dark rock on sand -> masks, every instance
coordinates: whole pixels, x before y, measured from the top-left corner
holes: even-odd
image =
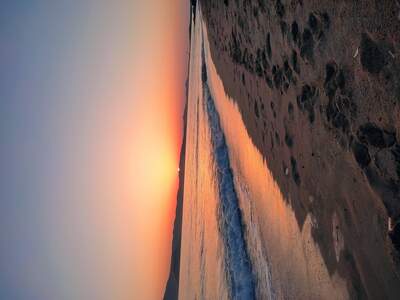
[[[315,119],[314,104],[315,106],[317,92],[315,87],[307,84],[303,86],[301,96],[300,94],[297,98],[297,102],[299,109],[308,113],[308,118],[311,124],[312,123],[313,123]]]
[[[319,20],[314,13],[310,13],[309,16],[308,20],[308,24],[314,34],[315,33],[319,30],[320,25],[320,21]]]
[[[292,66],[294,71],[298,74],[300,74],[300,70],[298,62],[298,58],[296,50],[292,50],[291,61]]]
[[[276,13],[279,17],[283,18],[285,14],[285,8],[281,1],[282,0],[276,0],[276,5],[275,3],[276,9]]]
[[[294,157],[291,157],[290,160],[291,165],[292,177],[296,185],[300,185],[301,181],[300,176],[298,172],[297,166],[297,162]]]
[[[326,70],[325,81],[324,86],[326,95],[331,99],[335,94],[338,86],[337,85],[335,78],[337,71],[337,66],[335,62],[331,62],[326,65]]]
[[[293,41],[296,43],[299,41],[299,30],[298,23],[295,21],[294,20],[291,26],[291,32]]]
[[[364,68],[369,72],[374,74],[378,74],[386,64],[385,56],[376,42],[371,39],[368,34],[364,33],[362,35],[360,49],[361,47],[361,63]]]
[[[271,59],[272,54],[271,39],[270,33],[268,33],[267,38],[267,43],[266,48],[269,59]]]
[[[367,147],[364,145],[357,142],[354,142],[353,146],[352,147],[354,155],[355,158],[358,164],[363,168],[367,167],[370,163],[371,162],[371,158]]]
[[[308,61],[312,61],[314,56],[314,39],[311,31],[307,28],[305,28],[302,35],[302,44],[300,52],[301,57],[307,59]]]
[[[285,142],[288,147],[291,148],[293,147],[293,139],[289,132],[287,131],[286,130],[285,138]]]
[[[366,123],[360,127],[357,133],[357,137],[362,143],[371,145],[378,148],[385,148],[390,147],[394,145],[396,141],[396,137],[394,132],[390,132],[377,127],[375,124],[370,123]]]

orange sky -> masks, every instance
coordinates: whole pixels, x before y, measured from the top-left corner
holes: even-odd
[[[187,56],[186,49],[188,37],[187,1],[175,0],[173,1],[149,1],[154,3],[151,19],[147,18],[144,25],[149,32],[146,36],[143,47],[143,51],[140,86],[138,86],[140,97],[146,101],[141,108],[138,121],[141,125],[134,139],[134,148],[133,161],[135,193],[137,197],[137,226],[140,230],[138,239],[143,244],[141,248],[144,252],[138,255],[138,268],[143,271],[141,275],[144,284],[137,288],[143,288],[143,293],[147,293],[143,287],[148,287],[149,282],[154,281],[154,300],[162,295],[169,269],[169,262],[171,253],[172,229],[175,207],[177,184],[177,172],[181,142],[182,113],[184,94],[184,82],[186,78]],[[162,286],[156,286],[159,281]]]
[[[1,225],[0,244],[3,244],[0,287],[0,298],[43,299],[92,299],[103,300],[160,299],[166,282],[169,265],[177,185],[177,172],[181,139],[183,102],[187,63],[186,47],[188,40],[188,0],[75,0],[65,1],[37,0],[22,4],[17,1],[8,1],[0,12],[1,26],[0,43],[3,47],[0,58],[2,67],[0,113],[3,146],[0,157],[5,175],[1,176],[1,211],[6,212],[0,219]]]

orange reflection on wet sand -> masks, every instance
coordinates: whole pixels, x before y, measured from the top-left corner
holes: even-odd
[[[278,299],[348,299],[348,294],[345,281],[335,273],[331,276],[329,274],[318,247],[311,236],[312,222],[309,214],[302,229],[298,225],[293,211],[284,198],[265,161],[252,142],[247,131],[236,103],[226,95],[223,84],[217,73],[210,54],[206,26],[203,26],[204,43],[209,83],[221,121],[228,145],[231,165],[235,178],[235,183],[245,223],[248,247],[253,264],[254,271],[258,279],[257,294],[259,298],[270,298],[274,296]]]
[[[188,102],[187,121],[186,151],[182,230],[182,237],[179,290],[179,299],[227,299],[227,292],[225,288],[223,246],[218,234],[218,222],[217,218],[218,200],[218,191],[215,184],[214,171],[212,163],[212,150],[207,116],[204,107],[203,91],[201,81],[201,26],[192,26],[191,52],[189,77],[190,83]]]

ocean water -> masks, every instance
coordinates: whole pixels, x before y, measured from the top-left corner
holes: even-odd
[[[320,252],[311,235],[312,216],[308,215],[303,228],[299,228],[294,214],[283,197],[266,163],[250,139],[237,106],[226,94],[222,82],[217,73],[210,54],[206,28],[198,5],[196,14],[196,20],[192,21],[187,128],[185,172],[179,295],[181,299],[348,299],[346,283],[335,273],[329,274]]]

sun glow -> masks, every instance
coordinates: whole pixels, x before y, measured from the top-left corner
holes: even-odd
[[[170,187],[176,176],[175,170],[176,166],[176,161],[175,154],[171,150],[173,149],[166,149],[166,146],[160,143],[160,145],[156,145],[146,150],[146,155],[140,156],[143,158],[140,163],[139,169],[135,171],[139,172],[141,183],[149,189],[153,189],[152,193],[156,192],[153,187],[157,187],[157,189],[162,189],[159,187]],[[170,200],[168,199],[162,199],[165,200]]]
[[[135,207],[135,222],[140,230],[138,239],[146,251],[139,257],[139,265],[145,262],[149,257],[153,258],[143,269],[158,270],[156,274],[148,272],[141,275],[148,280],[157,276],[156,280],[162,282],[167,275],[170,250],[171,236],[167,233],[172,232],[172,228],[178,179],[176,168],[178,162],[180,141],[171,132],[171,121],[165,118],[165,112],[170,108],[162,106],[159,102],[156,108],[143,112],[142,116],[148,116],[142,120],[137,120],[141,125],[138,132],[134,132],[134,138],[130,139],[130,160],[128,168],[130,173],[132,192],[134,196],[131,200]],[[157,290],[157,294],[162,293],[163,284]]]

